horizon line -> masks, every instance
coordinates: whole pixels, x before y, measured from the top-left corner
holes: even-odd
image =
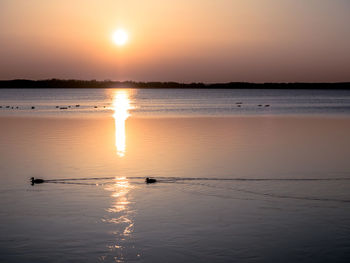
[[[278,84],[307,84],[305,85],[314,84],[350,84],[350,80],[348,81],[321,82],[315,82],[295,81],[287,82],[289,81],[281,82],[260,82],[238,81],[212,82],[203,82],[199,81],[187,82],[182,82],[170,80],[168,81],[160,81],[154,80],[150,81],[138,80],[115,80],[107,79],[103,80],[91,79],[59,78],[34,79],[19,78],[13,79],[0,79],[0,82],[29,81],[27,82],[49,82],[47,81],[54,82],[54,81],[61,82],[89,82],[108,83],[112,83],[121,84],[125,83],[136,84],[150,84],[154,83],[161,84],[170,84],[189,85],[193,84],[212,85],[238,84],[249,84],[256,85],[273,84],[271,85]]]

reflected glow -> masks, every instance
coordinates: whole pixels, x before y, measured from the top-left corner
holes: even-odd
[[[134,212],[129,209],[130,202],[128,199],[128,195],[129,191],[133,188],[126,177],[116,177],[113,184],[105,188],[105,190],[112,192],[111,196],[113,200],[110,208],[107,209],[111,216],[107,216],[103,221],[114,224],[118,225],[117,229],[114,233],[116,236],[116,243],[110,249],[123,249],[122,241],[132,233],[134,224],[132,218]]]
[[[114,112],[113,116],[115,120],[115,143],[117,154],[118,156],[122,157],[125,155],[126,145],[125,122],[130,115],[129,110],[133,108],[130,104],[129,94],[128,91],[124,90],[119,90],[117,91],[116,91],[113,97],[113,108]]]
[[[110,186],[105,188],[105,190],[113,192],[112,193],[111,197],[116,198],[115,203],[106,211],[113,213],[118,213],[127,210],[127,206],[131,203],[128,200],[126,196],[129,192],[131,188],[131,186],[128,181],[126,177],[117,177],[113,180],[115,180],[114,184]],[[117,219],[120,220],[120,218]]]

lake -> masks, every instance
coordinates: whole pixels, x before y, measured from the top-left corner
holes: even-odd
[[[350,107],[350,90],[237,90],[119,89],[2,89],[0,93],[0,231],[0,262],[331,262],[349,262],[350,258]],[[30,177],[46,179],[44,184],[30,185]],[[144,184],[145,177],[157,178],[156,184]]]

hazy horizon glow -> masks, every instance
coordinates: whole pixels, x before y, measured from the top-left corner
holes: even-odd
[[[0,0],[0,79],[26,78],[31,79],[61,78],[113,80],[201,82],[223,82],[234,81],[267,82],[295,81],[324,82],[350,81],[350,2],[346,0],[222,0],[218,1],[206,0],[197,0],[161,1],[157,0],[139,1],[134,0],[126,1],[114,0],[96,1],[92,0],[60,1],[31,0]],[[121,27],[129,34],[129,41],[121,47],[115,45],[111,37]]]

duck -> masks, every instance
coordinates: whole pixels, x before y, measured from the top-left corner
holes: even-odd
[[[32,185],[36,184],[40,184],[45,182],[45,180],[41,179],[36,179],[33,177],[31,177],[31,181]]]
[[[148,178],[148,176],[145,180],[145,182],[148,184],[155,183],[158,181],[156,179]]]

